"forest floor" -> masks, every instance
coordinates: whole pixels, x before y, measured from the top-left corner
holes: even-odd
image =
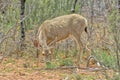
[[[96,71],[91,71],[83,69],[63,69],[47,70],[43,69],[43,70],[41,68],[44,68],[45,66],[45,64],[40,62],[39,67],[37,67],[35,59],[31,60],[33,59],[22,59],[24,58],[20,59],[6,58],[5,58],[0,65],[0,80],[107,80],[106,77],[112,78],[113,74],[114,74],[113,70],[109,70],[103,71],[100,70]],[[92,64],[92,68],[96,68],[98,66],[93,66]],[[106,72],[107,75],[103,74]],[[85,67],[83,64],[82,67]],[[38,70],[40,69],[41,69],[42,70]]]

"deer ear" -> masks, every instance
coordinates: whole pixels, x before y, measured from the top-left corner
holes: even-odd
[[[39,47],[39,43],[38,40],[35,39],[34,41],[34,45],[35,47]]]

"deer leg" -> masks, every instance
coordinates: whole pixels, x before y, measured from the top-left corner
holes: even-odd
[[[42,45],[43,50],[42,55],[45,56],[45,61],[48,62],[50,61],[50,56],[51,52],[50,54],[50,48],[48,47],[46,42],[45,41]]]
[[[48,45],[47,44],[47,38],[44,31],[42,31],[39,33],[39,37],[37,38],[39,38],[39,42],[42,48],[42,53],[45,57],[45,61],[48,62],[50,59],[49,55],[50,53],[50,49]]]
[[[78,46],[79,52],[77,58],[77,66],[80,67],[81,59],[83,52],[83,45],[81,39],[80,41],[80,36],[76,34],[77,35],[74,35],[75,38]]]
[[[50,50],[48,46],[47,45],[46,40],[43,39],[42,41],[39,41],[41,46],[40,53],[38,59],[39,60],[40,60],[40,55],[43,55],[41,57],[43,56],[45,58],[42,58],[44,60],[41,60],[46,62],[50,60],[49,56],[50,52],[49,54],[50,51],[48,50]],[[39,62],[40,61],[38,61],[38,62]]]
[[[80,64],[82,61],[83,49],[83,45],[80,39],[79,38],[78,43],[80,51],[78,54],[78,58],[77,63],[78,61],[78,65],[80,68]]]
[[[50,54],[51,52],[50,58],[52,59],[54,57],[53,50],[57,41],[57,36],[53,41],[48,44],[48,45],[50,48]]]
[[[38,54],[37,66],[39,66],[39,63],[42,62],[43,63],[44,62],[48,62],[50,60],[49,57],[49,49],[47,45],[46,46],[42,46],[45,45],[47,43],[43,44],[42,45],[40,50],[40,54]]]
[[[56,44],[55,43],[57,42],[57,36],[53,41],[48,44],[48,46],[52,46]]]

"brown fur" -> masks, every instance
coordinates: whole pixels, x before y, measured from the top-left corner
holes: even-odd
[[[39,43],[42,48],[44,52],[47,50],[50,50],[50,45],[52,45],[57,42],[67,38],[71,35],[74,37],[80,49],[82,54],[83,47],[82,43],[80,39],[81,35],[83,31],[88,31],[86,30],[87,22],[86,18],[85,18],[78,14],[69,14],[71,15],[66,15],[54,18],[54,19],[44,21],[41,25],[38,31],[38,32],[37,36],[38,34]],[[80,55],[79,53],[78,60],[80,60]],[[48,53],[44,53],[47,54],[48,54]],[[77,63],[79,63],[78,61]]]

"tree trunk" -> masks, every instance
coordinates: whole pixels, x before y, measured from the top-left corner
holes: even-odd
[[[120,14],[120,0],[118,0],[118,10]]]
[[[74,13],[75,13],[75,7],[78,0],[74,0],[73,3],[73,7],[72,5],[71,12]]]
[[[4,8],[5,8],[3,4],[3,2],[4,1],[0,0],[0,11],[3,15],[5,12]]]
[[[23,44],[25,39],[25,31],[24,22],[22,21],[24,17],[25,4],[25,1],[27,0],[21,0],[21,10],[20,17],[21,23],[20,24],[21,28],[21,32],[20,45],[20,50],[24,49],[23,48]]]
[[[118,35],[118,37],[119,38],[115,39],[117,46],[116,57],[117,55],[117,62],[119,73],[120,75],[120,59],[119,55],[120,51],[120,44],[119,46],[120,42],[119,44],[120,36],[119,37],[120,32],[120,27],[119,27],[118,27],[117,31]],[[120,0],[118,0],[118,13],[119,11],[118,16],[120,16]],[[118,26],[120,26],[119,22],[120,24],[120,22],[119,20],[118,25]]]

